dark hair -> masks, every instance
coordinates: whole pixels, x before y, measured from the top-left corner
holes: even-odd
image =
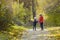
[[[42,16],[42,14],[39,15]]]

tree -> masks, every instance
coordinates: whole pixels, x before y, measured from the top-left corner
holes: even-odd
[[[32,0],[32,8],[33,18],[36,17],[36,0]]]
[[[59,10],[60,12],[60,2],[59,4],[60,1],[58,0],[57,0],[55,4],[52,6],[51,4],[51,6],[47,8],[46,12],[48,16],[47,22],[52,26],[60,26],[60,21],[59,23],[60,19],[60,15],[59,17],[60,13]]]
[[[9,5],[6,5],[6,2],[2,0],[0,0],[1,4],[0,4],[0,30],[4,31],[3,30],[5,30],[8,28],[12,25],[12,18],[14,18],[12,17],[12,11],[10,9],[12,7],[8,8],[7,6]],[[11,6],[11,5],[10,6]]]

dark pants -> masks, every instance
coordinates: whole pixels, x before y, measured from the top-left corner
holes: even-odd
[[[36,30],[36,23],[33,23],[33,30],[37,31]]]
[[[40,23],[41,30],[43,30],[43,23]]]

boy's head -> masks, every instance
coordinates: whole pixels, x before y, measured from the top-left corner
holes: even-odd
[[[33,18],[36,19],[36,17]]]

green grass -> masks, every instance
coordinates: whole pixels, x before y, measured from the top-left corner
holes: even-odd
[[[54,30],[50,30],[50,33],[54,35],[56,36],[51,37],[55,39],[53,40],[60,40],[60,29],[56,27],[57,28],[51,28]]]

